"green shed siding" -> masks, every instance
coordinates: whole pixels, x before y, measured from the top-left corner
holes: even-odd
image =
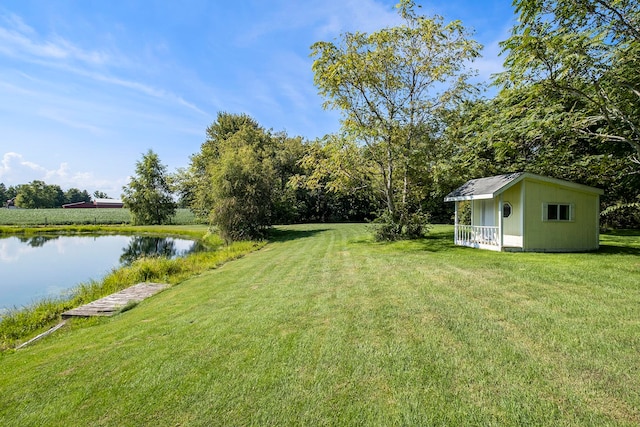
[[[522,183],[518,183],[504,192],[502,196],[503,198],[503,203],[508,203],[511,205],[512,209],[511,215],[507,218],[503,218],[504,235],[522,236],[522,223],[521,218],[522,210],[521,197]]]
[[[525,180],[525,204],[524,219],[525,229],[524,250],[535,251],[569,251],[592,250],[598,248],[598,232],[599,198],[597,194],[584,192],[548,183]],[[569,204],[572,208],[572,219],[568,221],[544,221],[545,205],[550,204]]]

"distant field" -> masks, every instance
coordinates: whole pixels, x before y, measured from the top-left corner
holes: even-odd
[[[12,209],[0,208],[0,225],[16,225],[20,226],[31,225],[69,225],[92,224],[129,224],[131,220],[129,209]],[[197,221],[193,213],[187,209],[178,209],[177,213],[172,222],[178,225],[185,225],[196,224]]]

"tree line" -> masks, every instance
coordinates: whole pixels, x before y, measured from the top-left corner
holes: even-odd
[[[65,204],[80,202],[91,202],[92,197],[87,190],[81,190],[77,188],[71,188],[65,191],[58,185],[52,184],[47,184],[43,181],[39,180],[35,180],[30,183],[7,187],[4,183],[0,183],[0,200],[5,207],[10,205],[22,208],[36,209],[53,208],[58,208]],[[100,191],[96,191],[92,194],[94,198],[108,198],[106,193]]]
[[[469,179],[517,171],[531,172],[603,188],[603,222],[614,227],[638,227],[640,223],[640,75],[640,9],[630,0],[601,0],[590,2],[563,2],[551,0],[516,0],[514,4],[518,20],[509,38],[502,43],[506,69],[490,81],[498,95],[487,99],[480,84],[472,84],[473,60],[480,56],[481,47],[460,21],[445,22],[443,17],[418,15],[413,0],[401,0],[397,7],[403,24],[371,33],[346,33],[334,42],[318,42],[311,46],[314,80],[326,108],[341,112],[341,131],[312,141],[267,129],[249,115],[221,112],[208,128],[199,152],[192,155],[189,166],[170,175],[151,149],[136,165],[136,174],[125,188],[123,199],[137,222],[158,223],[168,221],[178,204],[192,209],[198,216],[216,226],[226,240],[262,238],[271,224],[318,221],[376,221],[376,237],[389,240],[423,236],[430,222],[451,222],[452,208],[442,202],[446,194]]]
[[[472,61],[480,55],[481,48],[461,22],[419,15],[413,0],[401,0],[397,7],[404,24],[371,33],[345,33],[336,42],[318,42],[311,46],[314,81],[327,107],[342,112],[342,131],[311,142],[266,130],[248,116],[222,113],[207,130],[207,140],[180,176],[182,196],[197,214],[218,225],[230,239],[264,235],[264,229],[274,222],[375,219],[378,239],[410,238],[424,235],[429,221],[450,222],[452,208],[441,202],[446,194],[469,179],[517,171],[531,172],[605,188],[603,222],[614,227],[636,227],[640,225],[640,73],[636,72],[640,57],[640,10],[633,1],[562,2],[550,0],[515,0],[514,5],[519,18],[510,38],[502,43],[506,69],[490,82],[498,92],[494,98],[483,97],[480,85],[471,84]]]

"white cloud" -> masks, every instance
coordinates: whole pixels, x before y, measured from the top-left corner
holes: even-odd
[[[29,245],[18,244],[14,241],[15,237],[14,239],[0,239],[0,261],[7,264],[16,262],[26,254],[31,253],[38,249]]]
[[[205,115],[209,114],[200,109],[194,104],[188,102],[181,97],[163,89],[159,89],[154,87],[137,82],[114,77],[98,73],[89,73],[75,69],[74,72],[78,74],[82,74],[95,80],[115,85],[134,90],[152,97],[165,100],[187,108],[200,114]]]
[[[127,72],[123,67],[133,66],[139,69],[140,65],[139,58],[131,58],[108,52],[104,49],[87,50],[56,34],[45,36],[38,33],[15,14],[0,16],[0,54],[49,68],[63,71],[87,78],[91,80],[126,89],[196,112],[201,115],[208,116],[208,114],[193,103],[186,100],[181,96],[163,88],[155,87],[149,84],[118,76]],[[71,122],[72,127],[78,127],[77,123]],[[97,130],[90,127],[92,131]]]
[[[371,32],[399,24],[401,19],[396,9],[387,3],[371,0],[336,0],[329,3],[328,7],[324,1],[316,2],[314,13],[322,17],[323,23],[316,31],[316,36],[320,39],[330,37],[334,37],[346,31],[354,31]]]
[[[64,112],[58,110],[48,109],[41,109],[38,111],[38,115],[65,125],[72,128],[84,130],[88,131],[93,134],[103,134],[107,131],[98,127],[81,121],[68,118]]]
[[[6,173],[10,170],[10,166],[11,158],[17,156],[19,156],[19,154],[10,152],[11,153],[5,153],[2,160],[0,168],[0,178]]]
[[[93,173],[82,171],[76,171],[71,168],[68,162],[63,162],[52,168],[47,167],[25,159],[23,155],[15,152],[8,152],[4,154],[0,163],[0,182],[4,183],[8,186],[28,183],[34,180],[41,180],[49,184],[59,185],[64,190],[74,187],[85,191],[85,189],[91,193],[96,190],[103,191],[114,197],[118,197],[124,184],[128,181],[124,179],[116,180],[103,179],[95,177]]]
[[[24,159],[22,154],[14,152],[8,152],[3,154],[0,170],[0,178],[11,183],[20,184],[27,182],[16,182],[15,178],[27,175],[28,176],[35,176],[37,177],[29,180],[30,181],[34,179],[42,179],[56,171],[50,171],[36,163]]]
[[[93,50],[84,50],[61,37],[54,35],[47,39],[41,38],[35,30],[29,26],[18,16],[14,14],[10,14],[2,19],[6,24],[6,26],[0,26],[0,50],[8,55],[16,57],[28,57],[59,60],[62,59],[77,60],[84,63],[93,64],[104,64],[110,59],[110,55],[105,52]]]
[[[275,8],[270,4],[260,13],[261,19],[257,20],[252,28],[244,31],[238,36],[237,42],[241,45],[246,45],[254,42],[272,33],[288,32],[305,28],[310,28],[316,41],[323,39],[336,37],[341,33],[348,31],[356,31],[371,32],[400,23],[400,18],[394,7],[376,0],[314,0],[305,2],[287,2],[279,8]]]
[[[68,179],[69,175],[68,171],[69,169],[68,163],[64,162],[63,164],[62,162],[58,168],[59,169],[46,171],[45,178],[45,180],[49,179],[54,178]]]

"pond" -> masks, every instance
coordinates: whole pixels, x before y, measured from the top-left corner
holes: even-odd
[[[128,265],[141,256],[161,256],[173,258],[199,250],[201,246],[196,242],[185,239],[162,237],[110,235],[100,236],[40,236],[0,238],[0,318],[4,310],[15,307],[19,308],[45,298],[56,297],[82,283],[101,279],[115,268]]]

